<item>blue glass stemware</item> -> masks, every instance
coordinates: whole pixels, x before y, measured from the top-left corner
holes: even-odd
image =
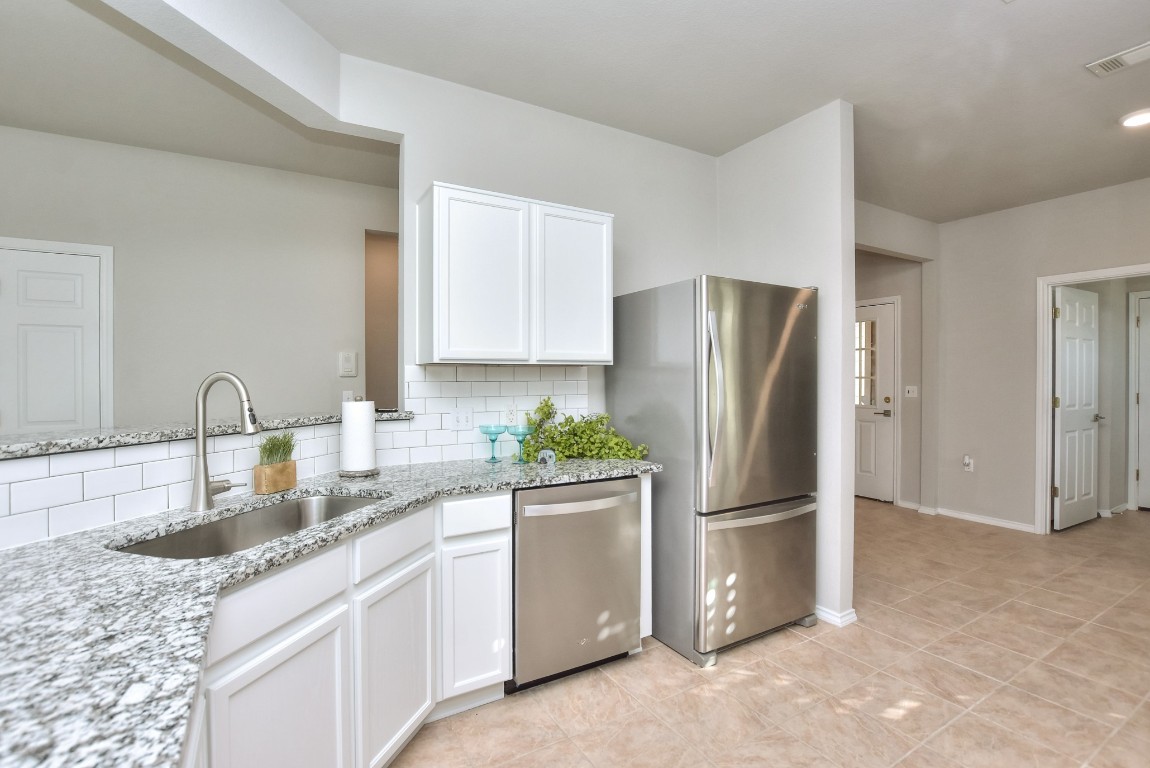
[[[536,427],[529,425],[518,425],[507,427],[507,432],[517,440],[519,445],[519,452],[517,460],[513,463],[523,464],[526,463],[523,457],[523,444],[526,437],[532,434],[536,431]]]
[[[496,443],[500,434],[504,433],[508,428],[503,425],[489,425],[479,425],[479,431],[483,434],[487,436],[491,443],[491,457],[485,461],[491,463],[497,463],[501,460],[496,457]]]

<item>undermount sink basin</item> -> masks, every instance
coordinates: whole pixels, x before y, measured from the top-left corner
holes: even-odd
[[[225,518],[124,547],[118,551],[157,557],[176,559],[192,559],[214,557],[235,553],[327,521],[377,502],[379,498],[336,496],[313,496],[282,501]]]

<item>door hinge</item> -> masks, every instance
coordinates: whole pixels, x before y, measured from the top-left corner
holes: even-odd
[[[1136,316],[1136,328],[1140,328],[1140,316]]]
[[[1136,475],[1135,477],[1136,481],[1140,481],[1140,469],[1136,469]]]
[[[1059,408],[1060,406],[1060,397],[1056,396],[1054,396],[1052,400],[1052,407],[1055,408]]]
[[[1061,312],[1060,307],[1054,307],[1053,310],[1053,318],[1055,319],[1059,319],[1061,314]]]
[[[1059,487],[1057,486],[1053,486],[1052,491],[1052,497],[1057,498],[1059,497]]]
[[[1138,405],[1140,404],[1140,393],[1136,393],[1136,399],[1135,404]]]

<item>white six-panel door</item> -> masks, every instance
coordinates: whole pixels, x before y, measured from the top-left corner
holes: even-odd
[[[32,432],[101,427],[101,332],[100,259],[93,256],[0,248],[0,433]]]
[[[857,307],[856,312],[854,397],[855,401],[855,437],[856,441],[855,494],[885,501],[894,501],[894,409],[896,405],[895,378],[895,306],[892,302]]]
[[[1055,320],[1055,396],[1058,404],[1053,408],[1054,434],[1057,441],[1054,452],[1054,471],[1059,491],[1053,500],[1053,529],[1060,530],[1096,518],[1098,510],[1097,487],[1098,404],[1098,294],[1064,286],[1055,288],[1055,306],[1060,310]]]

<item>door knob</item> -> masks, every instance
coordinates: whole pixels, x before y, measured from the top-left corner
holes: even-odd
[[[1094,422],[1100,422],[1100,421],[1105,419],[1106,417],[1098,414],[1094,414],[1093,419]]]
[[[875,411],[873,415],[879,415],[887,417],[892,417],[892,409],[887,409],[882,411]]]

